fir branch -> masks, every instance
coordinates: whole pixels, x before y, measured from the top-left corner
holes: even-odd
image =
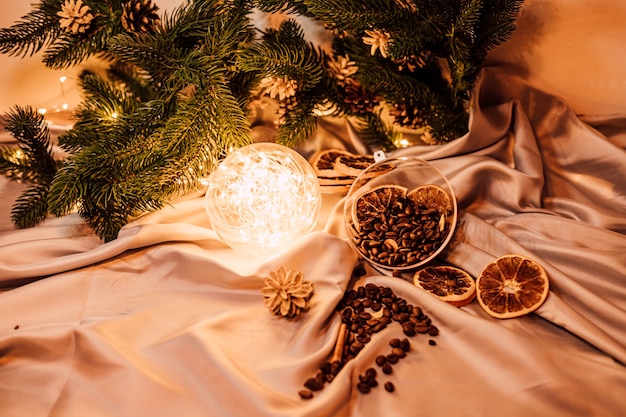
[[[136,67],[124,62],[116,61],[107,69],[107,76],[113,83],[123,85],[128,94],[133,97],[139,102],[145,102],[154,98],[158,92],[150,77],[145,71],[140,70]]]
[[[95,143],[105,141],[107,137],[119,135],[123,138],[128,137],[127,132],[120,132],[118,118],[135,111],[141,105],[134,95],[129,94],[124,84],[110,82],[95,74],[84,72],[79,76],[79,85],[83,91],[84,99],[78,106],[74,112],[76,121],[71,129],[60,135],[59,143],[62,148],[70,152],[74,153]]]
[[[176,113],[168,117],[162,127],[148,130],[122,142],[110,136],[101,143],[95,143],[73,156],[71,164],[64,168],[55,179],[50,193],[51,211],[57,214],[65,213],[77,202],[81,208],[81,214],[104,240],[113,238],[131,216],[160,208],[170,199],[195,187],[202,176],[206,176],[218,161],[216,157],[226,154],[230,149],[250,143],[248,122],[238,101],[230,94],[224,80],[222,84],[212,84],[203,90],[198,90],[192,98],[179,104]],[[118,119],[120,131],[125,131],[137,114],[131,114]],[[207,76],[214,82],[219,76]],[[138,111],[143,112],[145,108],[141,107]]]
[[[132,36],[129,34],[120,34],[111,38],[108,43],[109,51],[116,59],[136,67],[150,75],[157,84],[160,83],[166,87],[170,87],[165,83],[172,79],[172,75],[177,68],[178,63],[186,57],[187,51],[179,49],[176,45],[176,39],[171,39],[164,33],[157,30],[155,34],[146,34],[139,36]]]
[[[48,209],[54,215],[59,217],[68,214],[84,197],[88,195],[88,183],[82,179],[76,174],[75,165],[73,161],[69,160],[63,167],[59,169],[50,186],[48,197]]]
[[[392,126],[386,125],[382,119],[381,114],[381,109],[379,111],[360,115],[349,120],[353,121],[353,126],[358,133],[360,139],[367,145],[373,148],[381,149],[387,152],[395,149],[393,139],[397,134]]]
[[[299,98],[296,94],[296,106],[288,110],[280,119],[280,123],[276,135],[276,142],[289,147],[293,147],[307,138],[314,132],[317,126],[317,117],[313,114],[316,104],[315,100],[311,100],[312,97],[302,96]]]
[[[245,52],[240,55],[238,60],[239,66],[243,71],[259,72],[263,76],[285,77],[296,81],[299,90],[306,90],[314,88],[322,79],[324,75],[323,60],[323,52],[304,41],[304,34],[298,23],[290,19],[282,22],[278,31],[270,31],[264,36],[263,41],[252,46]]]
[[[96,234],[106,242],[116,239],[121,228],[128,223],[129,212],[123,207],[111,205],[106,207],[103,207],[92,202],[91,198],[87,197],[83,201],[78,210],[79,214]]]
[[[484,3],[480,19],[476,26],[476,38],[475,45],[471,53],[475,60],[482,62],[488,51],[508,40],[515,29],[515,22],[523,4],[523,0],[495,0]]]
[[[38,112],[33,107],[26,107],[14,106],[4,117],[6,122],[5,129],[10,132],[17,141],[20,149],[24,154],[23,158],[12,160],[16,164],[25,164],[32,172],[28,175],[28,179],[34,182],[45,184],[50,182],[57,169],[57,164],[53,157],[52,148],[48,128],[43,115]],[[25,167],[21,168],[22,172]]]
[[[19,147],[0,146],[0,174],[11,180],[19,182],[36,182],[38,177],[38,173],[31,165],[30,161]]]
[[[259,10],[268,13],[293,13],[304,16],[312,17],[314,15],[310,13],[307,6],[303,0],[258,0],[256,5]]]
[[[48,213],[47,202],[48,184],[36,184],[27,188],[17,199],[11,210],[11,221],[19,228],[26,228],[34,226],[46,217]]]
[[[333,29],[353,33],[363,33],[366,29],[390,27],[401,18],[403,14],[395,1],[391,0],[364,0],[356,1],[334,0],[302,0],[306,6],[308,11],[324,24]]]
[[[52,43],[62,31],[59,25],[59,20],[55,13],[61,9],[62,0],[43,0],[39,4],[35,5],[33,10],[24,16],[17,22],[10,27],[0,29],[0,53],[6,54],[12,56],[19,56],[24,57],[33,55]]]

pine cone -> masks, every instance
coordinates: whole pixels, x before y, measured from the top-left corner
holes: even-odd
[[[263,93],[268,95],[272,98],[277,98],[281,101],[291,97],[295,96],[297,88],[297,81],[284,77],[267,76],[260,81],[259,88]]]
[[[407,70],[410,72],[414,72],[418,68],[424,68],[433,59],[433,55],[428,51],[423,50],[417,55],[413,55],[394,60],[394,63],[398,65],[398,71],[402,71]]]
[[[271,271],[269,277],[265,279],[265,285],[261,291],[264,297],[264,302],[273,314],[280,315],[286,318],[295,318],[302,310],[306,309],[308,301],[312,295],[313,291],[313,285],[311,282],[304,280],[304,274],[296,270],[291,270],[287,271],[282,265],[277,271]]]
[[[350,106],[355,113],[361,114],[371,112],[379,103],[377,97],[362,86],[354,82],[350,82],[345,85],[345,94],[344,102]]]
[[[422,127],[424,127],[425,123],[422,116],[421,111],[412,98],[407,98],[400,102],[394,103],[393,107],[390,111],[390,116],[394,117],[394,122],[400,126],[415,129]]]
[[[82,4],[82,0],[66,0],[61,6],[61,11],[56,14],[61,17],[60,22],[60,27],[73,34],[84,33],[89,27],[94,17],[90,12],[89,6]]]
[[[157,13],[159,9],[156,5],[153,5],[151,0],[131,0],[124,5],[124,9],[122,15],[122,26],[127,32],[134,33],[150,33],[154,31],[155,26],[159,24],[160,19]]]

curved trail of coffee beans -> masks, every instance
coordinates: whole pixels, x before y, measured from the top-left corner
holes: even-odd
[[[298,392],[302,399],[313,398],[314,392],[322,390],[326,383],[330,383],[347,362],[355,358],[376,333],[380,332],[393,322],[399,323],[405,336],[412,337],[418,334],[427,334],[434,337],[440,333],[438,329],[420,307],[410,304],[404,299],[396,295],[391,288],[370,283],[346,292],[338,304],[336,309],[340,314],[346,330],[345,340],[339,340],[339,345],[344,344],[339,357],[323,363],[316,375],[306,380],[304,384],[305,389]],[[391,348],[390,354],[376,356],[376,364],[386,376],[391,374],[393,365],[406,356],[411,349],[411,345],[408,338],[399,339],[394,338],[389,341]],[[370,367],[359,378],[357,389],[362,393],[368,393],[373,388],[378,386],[376,368]],[[396,388],[390,381],[384,385],[386,391],[393,392]],[[437,344],[431,339],[428,343],[433,346]]]

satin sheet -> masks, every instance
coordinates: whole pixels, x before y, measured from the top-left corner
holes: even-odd
[[[412,349],[387,378],[379,372],[378,382],[393,381],[397,391],[389,393],[379,386],[366,396],[356,391],[357,376],[373,365],[375,356],[389,351],[388,339],[404,336],[395,324],[382,331],[312,400],[302,401],[296,393],[332,353],[341,321],[333,309],[347,287],[357,257],[344,240],[342,196],[325,194],[322,215],[315,231],[274,256],[261,259],[239,255],[223,244],[209,226],[200,191],[125,226],[117,240],[103,245],[75,215],[48,220],[34,229],[14,230],[4,220],[0,240],[0,416],[78,416],[204,416],[520,416],[626,416],[626,118],[616,114],[578,118],[566,104],[493,67],[484,71],[478,86],[468,134],[445,146],[405,148],[395,154],[419,156],[432,162],[450,179],[461,209],[456,234],[443,259],[477,276],[486,264],[502,254],[516,253],[532,257],[546,268],[552,284],[548,299],[536,313],[510,320],[491,319],[476,303],[457,309],[417,289],[404,279],[382,276],[370,269],[363,280],[391,287],[397,294],[422,307],[441,331],[437,338],[421,335],[411,338]],[[265,275],[281,266],[302,271],[316,286],[309,311],[293,322],[270,315],[259,294]],[[325,121],[304,152],[335,146],[367,151],[348,128]],[[2,213],[7,213],[21,186],[2,181]]]

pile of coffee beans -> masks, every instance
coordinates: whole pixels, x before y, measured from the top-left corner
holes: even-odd
[[[360,253],[367,258],[380,265],[387,267],[405,267],[413,265],[428,258],[441,247],[450,231],[452,212],[443,213],[439,210],[425,205],[418,205],[410,199],[401,196],[384,213],[358,214],[360,217],[375,216],[371,221],[361,223],[358,232],[354,226],[351,229],[353,233],[353,242]]]
[[[370,283],[347,291],[336,307],[342,319],[342,325],[345,329],[345,335],[340,334],[338,344],[341,349],[339,357],[324,363],[314,377],[309,378],[304,384],[305,388],[298,393],[302,399],[309,399],[313,397],[313,393],[323,389],[325,384],[331,382],[346,363],[355,358],[376,333],[381,331],[393,322],[399,323],[405,336],[412,337],[419,333],[437,337],[439,330],[419,306],[415,306],[395,294],[390,287]],[[386,376],[392,373],[392,367],[412,349],[408,338],[399,339],[394,338],[389,341],[391,348],[390,354],[376,356],[376,364]],[[366,370],[364,374],[360,375],[356,389],[365,394],[378,384],[376,380],[376,369],[372,367]],[[385,384],[385,389],[390,392],[396,390],[392,383]]]

